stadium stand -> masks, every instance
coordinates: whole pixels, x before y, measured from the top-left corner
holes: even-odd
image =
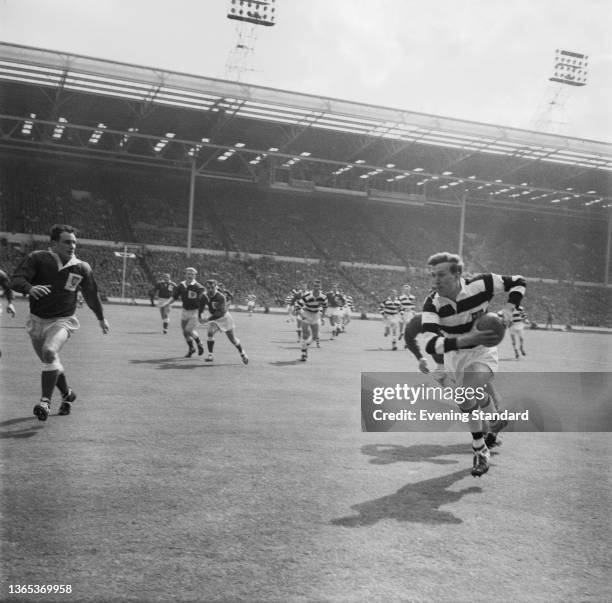
[[[196,190],[191,257],[186,256],[189,187],[184,175],[136,170],[94,169],[83,162],[8,159],[0,170],[1,223],[3,232],[45,236],[53,223],[68,221],[80,231],[79,255],[94,265],[103,294],[108,297],[146,298],[153,279],[161,272],[168,272],[179,281],[186,265],[195,265],[203,276],[221,279],[239,302],[251,291],[268,304],[281,304],[295,283],[322,277],[325,286],[337,281],[354,296],[358,311],[375,312],[381,297],[409,281],[419,302],[428,293],[428,278],[421,270],[430,254],[441,249],[457,249],[457,207],[423,207],[265,190],[249,185],[201,182]],[[509,213],[473,206],[467,211],[464,255],[469,272],[521,273],[533,281],[526,305],[531,319],[543,325],[549,308],[559,323],[610,326],[610,289],[592,286],[603,283],[606,230],[604,222],[519,212]],[[4,237],[0,247],[2,265],[11,268],[28,249],[46,246],[43,240],[17,246]],[[123,283],[122,264],[113,253],[126,243],[137,250]],[[88,242],[104,242],[106,246],[93,247]]]

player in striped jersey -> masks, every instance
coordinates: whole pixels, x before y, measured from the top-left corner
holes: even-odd
[[[162,333],[167,334],[169,323],[169,316],[171,308],[171,305],[164,305],[162,308],[162,304],[171,297],[174,290],[177,285],[171,279],[170,274],[166,273],[163,273],[150,292],[150,298],[152,303],[155,303],[155,299],[158,299],[157,305],[158,305],[162,321]]]
[[[402,306],[397,296],[397,290],[391,290],[390,294],[384,301],[380,303],[379,309],[384,321],[384,335],[386,338],[390,334],[392,338],[392,350],[397,351],[397,341],[400,331],[400,322],[402,311]]]
[[[422,313],[415,313],[407,323],[404,332],[405,347],[414,355],[418,362],[418,369],[424,374],[430,374],[440,385],[444,387],[452,385],[452,380],[449,379],[445,371],[443,354],[433,353],[432,358],[437,366],[431,371],[417,341],[417,337],[422,331]],[[500,411],[499,397],[493,383],[489,382],[487,385],[487,391],[491,397],[496,411]],[[501,439],[498,434],[489,431],[485,439],[487,446],[491,448],[501,445]]]
[[[517,339],[519,344],[521,354],[524,356],[526,355],[524,348],[524,340],[523,335],[524,327],[527,321],[527,316],[523,307],[519,305],[512,311],[512,323],[509,329],[513,350],[514,350],[516,359],[520,358],[518,349],[517,348]]]
[[[328,309],[327,314],[332,332],[331,339],[334,340],[341,330],[341,316],[344,306],[345,300],[339,289],[338,283],[334,283],[331,290],[325,294],[326,296]]]
[[[257,296],[253,293],[251,293],[246,296],[247,309],[249,313],[249,316],[251,316],[254,310],[256,303]]]
[[[512,311],[519,305],[524,295],[526,283],[522,276],[503,276],[491,273],[479,275],[468,279],[462,278],[463,262],[459,255],[442,252],[431,256],[428,261],[434,290],[426,299],[423,307],[422,324],[423,331],[434,333],[426,346],[426,352],[444,354],[445,370],[456,386],[481,390],[491,382],[498,367],[496,336],[494,331],[480,331],[474,328],[475,321],[488,310],[489,303],[496,293],[508,292],[508,300],[502,312],[507,326],[511,321]],[[461,411],[469,415],[468,425],[472,435],[473,461],[472,476],[480,476],[488,471],[490,455],[484,436],[482,421],[470,414],[479,407],[486,413],[496,412],[491,396],[487,393],[482,401],[471,399],[458,405]],[[506,425],[500,421],[491,425],[491,431],[496,433]]]
[[[400,321],[400,334],[404,333],[407,324],[415,314],[416,306],[416,298],[411,292],[411,285],[405,284],[402,288],[402,293],[398,298],[402,306],[402,313]]]
[[[313,282],[313,288],[302,295],[296,303],[301,319],[302,340],[301,345],[301,360],[306,362],[308,355],[308,347],[313,340],[316,342],[317,347],[319,347],[319,328],[321,323],[321,319],[325,314],[325,310],[327,307],[327,300],[325,295],[321,290],[321,284],[318,279]]]
[[[299,343],[301,340],[302,333],[301,324],[301,318],[297,304],[298,301],[305,292],[305,288],[300,284],[296,284],[285,300],[289,317],[286,322],[296,321],[297,338]]]
[[[345,332],[348,325],[351,321],[351,312],[355,312],[353,296],[343,293],[345,302],[342,313],[341,320],[341,331]]]

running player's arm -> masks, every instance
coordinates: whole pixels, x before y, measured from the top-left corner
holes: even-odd
[[[404,333],[404,340],[408,348],[418,361],[422,360],[423,356],[421,352],[420,347],[416,339],[416,337],[420,331],[421,324],[420,317],[416,317],[410,320],[406,326]]]
[[[108,333],[109,326],[104,316],[104,312],[96,281],[94,277],[93,272],[90,266],[87,262],[82,262],[81,264],[84,269],[84,277],[80,284],[80,288],[84,299],[89,308],[93,311],[97,319],[104,334]]]
[[[11,286],[14,291],[30,296],[34,299],[38,299],[47,295],[51,292],[51,284],[32,284],[36,278],[38,261],[38,254],[33,252],[23,259],[16,269],[11,280]]]
[[[499,275],[493,273],[485,277],[491,277],[493,281],[493,289],[495,293],[504,292],[508,292],[507,302],[502,310],[503,318],[508,327],[512,322],[512,313],[521,303],[526,291],[526,279],[519,275]]]
[[[200,323],[203,323],[207,321],[201,317],[204,312],[208,307],[209,300],[208,296],[204,293],[200,298],[199,300],[198,315],[198,319]]]

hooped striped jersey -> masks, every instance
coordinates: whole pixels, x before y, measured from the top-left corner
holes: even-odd
[[[314,313],[324,310],[327,306],[327,298],[321,291],[317,296],[311,291],[306,291],[296,302],[296,307],[302,310]]]
[[[402,306],[403,311],[410,311],[414,312],[416,309],[416,297],[412,294],[407,294],[403,293],[398,298]]]
[[[389,297],[380,303],[379,309],[384,318],[398,316],[402,310],[402,305],[398,298],[393,298]]]
[[[460,278],[461,288],[455,301],[442,297],[436,292],[431,292],[424,302],[422,318],[422,328],[424,332],[434,333],[435,337],[430,338],[426,346],[427,352],[431,354],[436,353],[440,354],[458,349],[456,336],[470,332],[474,326],[475,321],[487,311],[490,302],[494,295],[503,291],[508,292],[508,302],[518,306],[524,296],[526,285],[525,279],[521,276],[511,276],[488,273],[466,279]]]
[[[294,288],[286,297],[285,300],[286,305],[295,306],[298,300],[303,296],[305,292],[303,290]]]
[[[512,315],[512,324],[524,323],[527,319],[527,315],[522,306],[518,306],[513,310]]]

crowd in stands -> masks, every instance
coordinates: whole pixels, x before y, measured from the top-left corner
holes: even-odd
[[[0,225],[4,232],[47,235],[52,223],[69,222],[79,230],[79,239],[113,242],[108,248],[79,244],[79,256],[93,264],[104,296],[146,298],[153,279],[165,271],[179,281],[187,264],[196,267],[202,276],[218,278],[239,302],[249,293],[255,293],[262,303],[282,305],[293,285],[321,277],[327,287],[336,282],[353,295],[359,311],[376,311],[381,296],[409,281],[420,302],[428,292],[428,277],[422,270],[428,256],[438,250],[457,250],[459,213],[456,207],[401,206],[358,199],[324,198],[204,180],[198,181],[193,208],[192,254],[186,255],[190,183],[185,176],[94,169],[63,162],[8,161],[0,169]],[[543,324],[549,312],[561,323],[610,326],[610,289],[584,286],[583,281],[602,284],[605,260],[606,221],[511,212],[467,206],[463,254],[469,272],[492,271],[554,281],[531,283],[526,302],[531,319]],[[0,239],[1,267],[10,269],[30,249],[47,244],[40,242],[16,246]],[[128,260],[124,276],[122,262],[113,252],[121,248],[120,242],[137,246],[137,258]],[[217,250],[221,255],[203,254],[201,250]],[[158,246],[171,246],[173,250],[161,250]],[[280,261],[286,255],[296,261]]]

